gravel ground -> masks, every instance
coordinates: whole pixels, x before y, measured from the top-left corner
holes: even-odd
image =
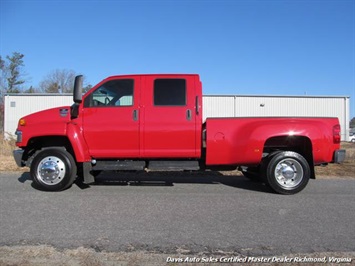
[[[127,252],[98,252],[93,249],[89,249],[81,247],[76,249],[67,249],[61,250],[48,246],[20,246],[8,247],[0,247],[0,265],[42,266],[55,266],[59,265],[82,266],[109,266],[118,265],[122,266],[137,265],[158,266],[163,265],[182,264],[187,266],[194,265],[217,265],[222,264],[227,266],[230,265],[307,265],[353,265],[355,262],[355,252],[331,252],[300,254],[285,254],[281,256],[249,257],[242,256],[238,254],[220,252],[215,254],[208,253],[188,254],[182,250],[174,254],[162,254],[139,251]]]

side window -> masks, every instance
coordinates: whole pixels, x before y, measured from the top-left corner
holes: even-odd
[[[186,106],[186,79],[156,79],[154,82],[154,106]]]
[[[113,80],[109,81],[98,88],[85,98],[84,103],[84,107],[102,107],[125,106],[133,106],[133,97],[134,79],[121,79],[119,80]]]

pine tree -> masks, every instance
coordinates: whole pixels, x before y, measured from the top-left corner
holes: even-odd
[[[8,86],[7,91],[9,93],[17,93],[20,91],[18,86],[23,84],[24,82],[25,84],[25,80],[21,79],[21,75],[20,70],[23,65],[24,67],[23,59],[24,55],[20,53],[16,52],[14,52],[12,56],[6,56],[6,57],[9,61],[8,72],[9,70],[9,76],[7,79]]]

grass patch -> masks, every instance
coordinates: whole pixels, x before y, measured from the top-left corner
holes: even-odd
[[[345,149],[346,151],[346,157],[344,163],[340,164],[330,164],[325,167],[315,167],[316,177],[330,177],[351,178],[355,178],[355,143],[343,142],[341,144],[341,149]]]
[[[22,171],[25,169],[29,169],[27,168],[19,168],[16,164],[12,154],[13,154],[13,150],[16,149],[16,144],[15,146],[16,140],[13,138],[9,138],[5,139],[4,134],[0,132],[0,160],[1,162],[0,167],[0,171]]]
[[[16,144],[16,139],[12,138],[5,139],[5,137],[3,133],[0,133],[0,155],[3,156],[12,156],[12,152],[15,148],[16,147],[15,142]]]

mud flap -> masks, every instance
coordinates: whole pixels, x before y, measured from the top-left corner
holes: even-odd
[[[83,165],[83,180],[84,178],[83,183],[86,184],[90,184],[95,182],[95,179],[91,172],[92,168],[92,166],[91,162],[84,162]]]

